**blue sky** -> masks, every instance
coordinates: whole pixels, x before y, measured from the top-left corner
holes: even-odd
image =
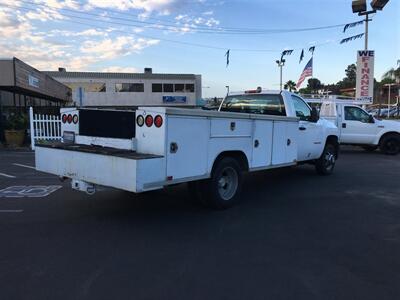
[[[152,67],[154,72],[167,73],[194,73],[203,75],[203,96],[222,96],[226,91],[225,86],[229,85],[233,91],[259,87],[274,89],[279,88],[279,72],[275,62],[283,49],[295,49],[292,55],[286,57],[287,62],[284,68],[284,82],[290,79],[296,81],[309,58],[308,47],[316,45],[314,60],[314,75],[324,83],[334,83],[344,77],[344,68],[356,60],[356,51],[364,48],[364,38],[340,45],[339,41],[344,38],[364,32],[364,25],[354,27],[343,33],[341,27],[311,31],[276,33],[269,30],[283,30],[337,25],[360,20],[351,10],[351,0],[260,0],[244,1],[178,0],[23,0],[0,0],[0,57],[16,56],[41,70],[54,70],[61,65],[69,70],[92,71],[141,71],[145,67]],[[395,66],[400,56],[400,0],[390,0],[384,10],[377,13],[370,24],[369,48],[376,51],[375,66],[375,78],[380,79],[384,71]],[[244,28],[270,31],[265,34],[237,34]],[[225,51],[230,49],[230,65],[226,68]],[[299,65],[299,54],[304,47],[305,59]],[[222,34],[227,28],[236,28],[231,34]],[[202,47],[181,43],[196,44]]]

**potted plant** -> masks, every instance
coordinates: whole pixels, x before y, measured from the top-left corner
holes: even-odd
[[[6,119],[4,132],[6,144],[13,147],[18,147],[22,146],[24,141],[26,127],[27,129],[28,121],[26,115],[19,113],[16,113],[12,114]]]

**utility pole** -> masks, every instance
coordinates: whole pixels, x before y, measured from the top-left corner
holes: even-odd
[[[283,67],[285,64],[285,59],[281,58],[280,60],[276,60],[276,62],[277,64],[280,69],[280,90],[284,89],[283,88]]]

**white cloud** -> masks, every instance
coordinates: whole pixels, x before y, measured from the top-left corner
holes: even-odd
[[[171,7],[175,4],[179,2],[178,0],[101,0],[103,1],[95,0],[88,0],[88,6],[94,8],[98,7],[99,8],[109,8],[121,10],[125,11],[131,9],[135,9],[142,10],[146,12],[151,12],[155,11],[162,14],[169,14]]]
[[[111,59],[115,58],[119,56],[125,56],[141,50],[147,47],[158,44],[160,40],[152,40],[140,38],[138,39],[126,36],[120,36],[115,39],[108,38],[100,41],[85,41],[80,49],[82,53],[88,54],[95,55],[102,59]]]

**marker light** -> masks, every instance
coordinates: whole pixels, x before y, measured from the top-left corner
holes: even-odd
[[[145,119],[145,122],[147,127],[151,127],[153,124],[153,117],[151,115],[147,115]]]
[[[163,119],[161,115],[157,115],[154,119],[154,123],[157,128],[161,127],[163,123]]]
[[[142,127],[144,124],[144,117],[141,115],[139,115],[136,120],[137,121],[137,125],[140,127]]]
[[[71,114],[69,114],[67,118],[67,122],[70,124],[72,122],[73,118]]]
[[[64,114],[62,116],[62,123],[66,123],[67,121],[67,116],[68,115]]]
[[[75,114],[73,117],[72,122],[75,124],[79,123],[78,122],[78,115]]]

